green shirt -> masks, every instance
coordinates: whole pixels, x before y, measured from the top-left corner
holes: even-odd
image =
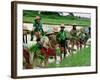
[[[39,23],[39,24],[35,22],[34,21],[33,26],[35,29],[34,30],[35,32],[39,32],[43,33],[44,32],[42,27],[42,23]]]
[[[66,32],[65,31],[61,31],[56,35],[58,36],[56,36],[58,41],[65,40],[66,40],[67,36],[66,37]]]

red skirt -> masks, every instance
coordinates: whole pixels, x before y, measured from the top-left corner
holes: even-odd
[[[56,52],[55,49],[50,48],[46,49],[47,48],[41,48],[41,51],[43,55],[47,58],[50,56],[56,56]]]

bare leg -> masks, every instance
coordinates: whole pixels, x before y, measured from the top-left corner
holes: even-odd
[[[62,62],[62,53],[60,56],[60,62]]]
[[[48,57],[46,57],[45,63],[45,67],[47,67],[48,63]]]
[[[55,59],[55,63],[57,59],[56,60],[56,55],[54,57]]]

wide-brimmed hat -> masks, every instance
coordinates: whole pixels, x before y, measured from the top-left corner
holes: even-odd
[[[65,25],[63,24],[60,25],[61,28],[65,28]]]
[[[46,35],[50,35],[54,34],[54,32],[47,32]]]
[[[74,23],[71,25],[76,26],[77,26],[77,23]]]
[[[42,18],[40,16],[36,16],[35,19],[36,20],[40,20]]]

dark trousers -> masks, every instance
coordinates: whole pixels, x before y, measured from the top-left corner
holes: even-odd
[[[34,35],[33,31],[31,31],[31,41],[33,41],[33,37]]]
[[[66,40],[62,40],[59,42],[60,46],[64,48],[64,57],[66,57]]]
[[[27,43],[27,34],[23,34],[23,43]]]

